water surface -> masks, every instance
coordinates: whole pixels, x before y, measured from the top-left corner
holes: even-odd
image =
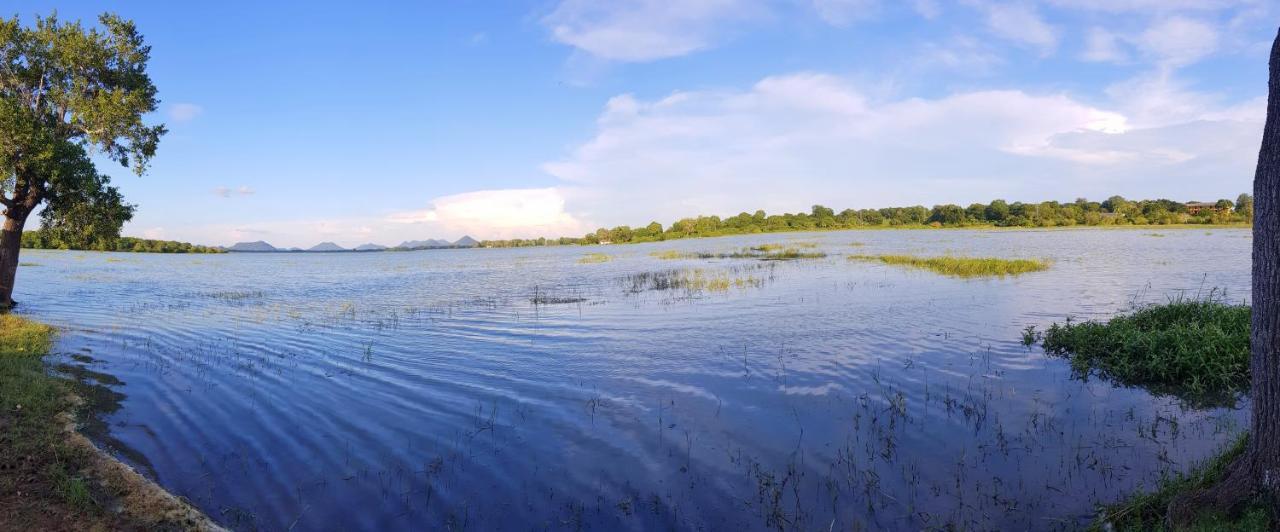
[[[94,438],[231,528],[249,530],[577,529],[918,529],[930,527],[1072,529],[1088,522],[1094,508],[1207,456],[1241,430],[1248,416],[1238,409],[1195,410],[1140,390],[1072,379],[1067,363],[1021,345],[1021,330],[1066,319],[1104,318],[1139,303],[1219,288],[1239,302],[1248,297],[1250,244],[1248,230],[1145,230],[863,231],[748,236],[623,246],[378,253],[175,255],[24,251],[17,296],[23,312],[63,328],[55,363],[98,386],[104,414]],[[967,280],[844,258],[867,252],[1050,258],[1051,270],[1016,277]],[[649,254],[666,250],[726,252],[761,243],[814,243],[828,258],[783,262],[743,259],[661,260]],[[579,263],[588,251],[613,255],[608,263]]]

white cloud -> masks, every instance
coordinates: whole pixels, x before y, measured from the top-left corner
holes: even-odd
[[[200,116],[203,112],[203,108],[197,104],[189,103],[174,103],[169,106],[168,111],[168,116],[171,121],[181,123],[189,122]]]
[[[1086,47],[1081,56],[1081,60],[1092,62],[1108,62],[1117,63],[1127,61],[1127,55],[1121,46],[1120,39],[1114,34],[1102,28],[1094,27],[1089,30],[1086,35]]]
[[[1175,16],[1163,20],[1151,26],[1137,38],[1137,44],[1144,52],[1156,59],[1161,66],[1168,68],[1176,68],[1191,64],[1217,50],[1219,37],[1216,28],[1202,21],[1180,16]]]
[[[234,195],[243,197],[253,195],[257,191],[250,187],[242,185],[234,189],[223,186],[217,187],[212,191],[216,195],[225,198],[229,198]]]
[[[874,15],[880,9],[880,0],[812,0],[813,7],[820,17],[829,24],[840,27],[847,26],[858,20],[862,20]]]
[[[544,165],[547,172],[573,185],[565,190],[567,212],[605,225],[640,224],[655,219],[665,223],[690,214],[729,214],[761,207],[772,212],[801,210],[816,202],[837,207],[874,207],[898,204],[983,201],[996,197],[1035,199],[1113,194],[1148,195],[1154,186],[1164,194],[1208,195],[1246,188],[1262,119],[1247,109],[1216,105],[1214,99],[1188,92],[1166,92],[1166,98],[1186,100],[1175,121],[1151,121],[1152,108],[1120,97],[1112,109],[1099,108],[1063,94],[1032,94],[1017,90],[963,92],[936,99],[911,98],[881,101],[871,99],[841,77],[809,73],[763,79],[747,90],[681,92],[650,102],[626,95],[612,98],[600,116],[596,135],[561,160]]]
[[[546,236],[584,233],[588,227],[564,210],[566,202],[563,191],[555,188],[486,190],[441,197],[432,200],[430,208],[426,210],[394,213],[386,217],[385,221],[396,224],[426,224],[437,230],[453,233],[470,233],[504,238],[513,237]]]
[[[556,8],[542,20],[556,41],[569,45],[602,59],[629,62],[642,62],[684,55],[711,47],[725,35],[724,22],[747,19],[760,15],[762,7],[754,0],[686,0],[679,2],[660,0],[619,0],[608,2],[589,0],[562,0]]]
[[[1049,0],[1049,3],[1059,7],[1117,13],[1122,12],[1199,11],[1217,10],[1235,7],[1257,5],[1260,0]]]
[[[921,66],[930,67],[940,67],[960,73],[971,74],[984,74],[1004,63],[1004,59],[987,45],[973,38],[965,36],[957,36],[944,43],[925,43],[916,57]]]
[[[1006,3],[976,2],[973,4],[985,13],[987,27],[994,34],[1011,41],[1031,46],[1046,55],[1050,54],[1056,49],[1059,39],[1058,30],[1046,22],[1031,3]]]
[[[911,4],[913,9],[924,18],[932,20],[939,16],[941,13],[941,8],[936,0],[913,0]]]

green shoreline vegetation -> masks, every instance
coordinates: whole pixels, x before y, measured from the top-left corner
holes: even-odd
[[[1012,276],[1046,270],[1051,265],[1047,261],[1036,259],[1007,259],[941,256],[943,257],[919,257],[907,255],[849,255],[848,260],[859,261],[880,262],[886,264],[929,270],[944,275],[963,278]]]
[[[1230,226],[1246,226],[1252,221],[1253,197],[1242,193],[1235,201],[1223,199],[1211,204],[1188,204],[1165,199],[1131,201],[1117,195],[1098,203],[1081,198],[1069,203],[1051,201],[1028,203],[995,200],[987,204],[975,203],[967,207],[952,204],[938,205],[931,209],[921,206],[836,211],[821,205],[814,205],[810,212],[767,215],[764,210],[723,218],[716,216],[700,216],[678,220],[667,227],[655,221],[643,227],[618,226],[611,229],[601,228],[582,237],[488,240],[481,242],[482,247],[520,247],[566,245],[590,245],[608,243],[640,243],[692,238],[764,233],[861,229],[998,228],[1123,227]]]
[[[170,494],[98,448],[75,429],[75,412],[85,406],[85,383],[50,371],[43,358],[52,350],[56,329],[10,313],[0,313],[0,465],[0,493],[4,493],[4,511],[0,512],[0,530],[223,530],[193,507]]]
[[[1068,358],[1078,379],[1094,374],[1125,386],[1140,386],[1159,394],[1171,394],[1193,408],[1206,408],[1233,404],[1236,397],[1247,392],[1250,382],[1249,368],[1251,308],[1246,305],[1228,304],[1212,294],[1205,298],[1179,298],[1162,305],[1149,305],[1106,321],[1054,324],[1042,334],[1028,326],[1022,341],[1029,346],[1041,340],[1047,353]],[[1196,491],[1215,485],[1224,475],[1226,467],[1246,451],[1247,436],[1241,436],[1216,455],[1182,473],[1165,475],[1150,492],[1141,491],[1121,501],[1102,506],[1090,530],[1153,531],[1167,530],[1166,518],[1170,502],[1181,493]],[[1223,530],[1264,531],[1273,529],[1271,510],[1259,501],[1234,518],[1210,514],[1201,515],[1189,530]]]
[[[223,249],[217,247],[198,245],[185,242],[114,236],[99,236],[91,238],[63,238],[54,232],[42,230],[28,230],[23,233],[21,241],[22,249],[62,250],[105,251],[149,253],[225,253]]]

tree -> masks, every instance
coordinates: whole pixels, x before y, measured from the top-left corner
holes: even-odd
[[[143,175],[165,129],[163,125],[147,126],[141,117],[157,108],[156,90],[145,70],[150,50],[132,22],[107,13],[99,17],[100,28],[84,28],[79,22],[62,23],[54,16],[36,19],[34,27],[23,27],[18,18],[0,19],[0,204],[5,208],[0,240],[0,308],[11,307],[22,234],[28,217],[44,202],[53,219],[78,219],[85,200],[119,203],[119,194],[107,185],[107,178],[97,172],[85,149],[94,149],[138,174]],[[89,213],[115,212],[120,215],[120,209],[89,206]]]
[[[1235,206],[1235,211],[1247,220],[1253,219],[1254,203],[1253,196],[1247,193],[1243,193],[1238,196]]]
[[[1246,504],[1258,500],[1269,502],[1276,512],[1280,512],[1280,33],[1271,50],[1267,116],[1254,179],[1254,211],[1252,273],[1251,358],[1250,362],[1252,413],[1251,431],[1246,452],[1227,468],[1222,480],[1211,488],[1177,497],[1170,503],[1169,518],[1175,527],[1187,527],[1202,510],[1235,514]]]

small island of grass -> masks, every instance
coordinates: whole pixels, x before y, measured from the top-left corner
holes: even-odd
[[[964,278],[987,277],[1002,277],[1046,270],[1050,267],[1047,261],[1035,259],[1012,259],[957,257],[920,257],[908,255],[851,255],[847,259],[857,261],[867,261],[929,270],[945,275]]]
[[[588,253],[578,260],[578,264],[595,264],[608,262],[612,260],[612,256],[604,253]]]
[[[1214,300],[1178,299],[1167,304],[1144,307],[1106,322],[1092,321],[1052,325],[1043,335],[1043,346],[1048,353],[1069,358],[1073,369],[1083,375],[1094,373],[1125,385],[1146,387],[1178,396],[1190,401],[1219,403],[1247,390],[1250,384],[1249,369],[1250,345],[1249,335],[1251,310],[1248,305],[1233,305]]]

